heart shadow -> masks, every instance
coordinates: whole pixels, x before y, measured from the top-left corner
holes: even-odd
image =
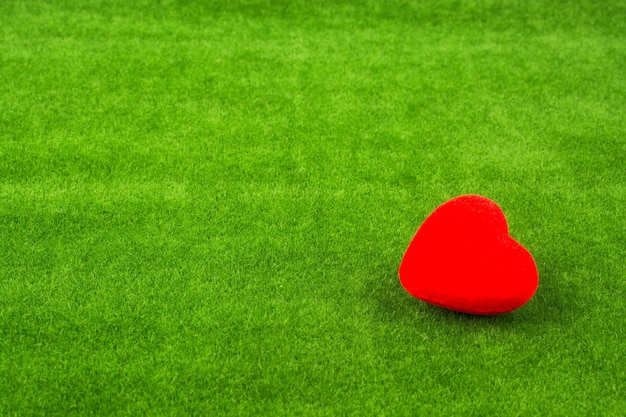
[[[512,312],[499,315],[476,315],[457,312],[429,304],[411,296],[402,286],[399,280],[396,266],[381,267],[373,270],[369,280],[364,282],[362,296],[366,304],[370,305],[369,309],[372,319],[382,324],[408,322],[418,326],[426,321],[430,322],[434,321],[456,326],[466,326],[471,323],[475,325],[509,328],[514,327],[521,331],[527,330],[533,332],[537,332],[537,326],[551,327],[556,326],[563,327],[572,324],[582,309],[576,301],[580,295],[577,287],[559,285],[557,272],[545,266],[539,266],[540,284],[535,295],[527,304]]]

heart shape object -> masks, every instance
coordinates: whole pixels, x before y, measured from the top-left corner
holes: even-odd
[[[402,286],[413,296],[423,301],[448,309],[465,313],[487,315],[503,314],[519,308],[532,298],[538,286],[538,271],[532,255],[509,235],[507,222],[503,212],[497,204],[489,199],[478,195],[464,195],[450,200],[438,207],[421,225],[406,251],[399,269],[399,275]]]

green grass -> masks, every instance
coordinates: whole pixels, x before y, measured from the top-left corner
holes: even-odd
[[[619,416],[626,410],[626,220],[626,2],[621,0],[521,1],[208,1],[5,0],[0,3],[0,416],[137,415],[378,415]],[[508,315],[487,318],[461,315],[426,305],[408,295],[398,283],[397,268],[410,239],[429,212],[449,198],[466,193],[482,194],[498,202],[508,217],[512,235],[533,253],[540,273],[540,288],[530,303]]]

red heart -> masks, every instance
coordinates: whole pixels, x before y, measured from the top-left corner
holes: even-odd
[[[424,221],[407,249],[399,269],[400,280],[404,288],[416,298],[441,307],[460,312],[487,315],[507,313],[520,307],[532,298],[538,286],[538,272],[531,254],[509,235],[507,222],[503,212],[497,204],[485,197],[474,195],[465,195],[450,200],[441,205]]]

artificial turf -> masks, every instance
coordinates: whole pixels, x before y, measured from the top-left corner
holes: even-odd
[[[477,415],[622,415],[626,409],[626,218],[626,2],[620,0],[520,1],[513,0],[455,1],[239,1],[11,0],[0,2],[0,416],[57,415]],[[428,213],[448,199],[469,192],[495,199],[507,215],[512,236],[534,254],[541,280],[534,299],[514,313],[495,317],[466,316],[424,304],[403,291],[396,272],[407,245]]]

